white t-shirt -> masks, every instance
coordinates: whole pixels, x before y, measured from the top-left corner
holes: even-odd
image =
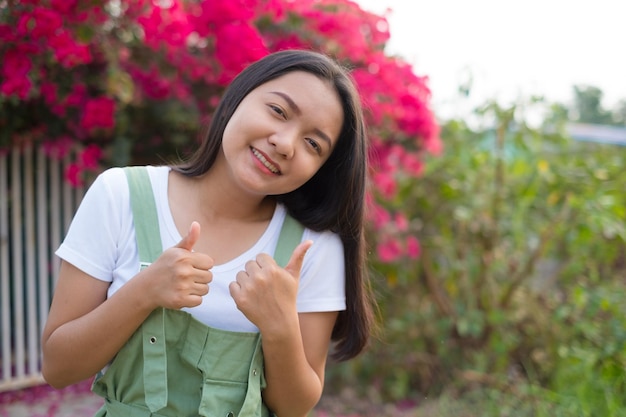
[[[86,194],[77,211],[63,242],[56,252],[57,256],[97,279],[111,283],[107,293],[109,297],[139,272],[139,259],[126,175],[122,168],[111,168],[99,175]],[[304,258],[297,298],[297,312],[345,311],[345,274],[342,242],[337,234],[327,231],[319,233],[305,228],[303,240],[311,239],[314,243]],[[209,292],[198,307],[184,309],[206,325],[225,330],[247,332],[258,332],[257,328],[238,310],[227,288],[239,271],[244,270],[245,263],[260,253],[274,254],[286,210],[278,204],[268,227],[258,241],[249,249],[234,259],[211,269],[213,276]],[[175,246],[182,238],[175,225],[169,206],[167,194],[169,167],[148,167],[156,204],[163,249]]]

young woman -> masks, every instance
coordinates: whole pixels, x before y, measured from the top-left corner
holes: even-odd
[[[150,185],[137,187],[139,193],[149,189],[148,196],[134,197],[127,180],[128,170],[113,167],[100,175],[88,191],[57,254],[62,260],[61,271],[43,336],[43,375],[50,384],[60,388],[98,374],[93,389],[106,400],[98,415],[118,416],[256,415],[305,416],[320,399],[329,349],[336,360],[347,360],[359,354],[367,343],[372,317],[366,274],[363,219],[366,172],[366,137],[359,97],[347,72],[331,59],[316,52],[291,50],[272,54],[247,67],[227,88],[203,142],[189,160],[175,166],[146,167]],[[281,266],[276,262],[278,243],[290,217],[305,228]],[[153,225],[138,229],[150,216],[133,206],[133,197],[143,204],[154,199],[155,211]],[[141,241],[158,241],[158,255],[141,265]],[[157,238],[144,236],[156,231]]]

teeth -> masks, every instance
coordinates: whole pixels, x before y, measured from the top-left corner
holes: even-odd
[[[280,172],[277,168],[266,159],[260,152],[253,148],[252,149],[253,154],[263,163],[263,165],[266,167],[272,172],[276,174],[279,174]]]

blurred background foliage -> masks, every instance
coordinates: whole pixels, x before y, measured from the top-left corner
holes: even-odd
[[[622,123],[618,114],[601,109],[601,100],[590,106],[587,98],[602,96],[596,87],[574,87],[575,104],[570,107],[533,98],[506,106],[489,101],[465,120],[449,120],[442,123],[443,154],[426,162],[423,178],[404,181],[398,194],[389,204],[409,211],[411,232],[419,238],[421,250],[420,260],[392,265],[373,262],[382,319],[382,337],[359,361],[331,370],[331,380],[339,386],[359,386],[359,380],[371,381],[367,395],[396,400],[411,398],[417,405],[438,396],[441,415],[456,415],[533,416],[621,416],[626,408],[626,147],[572,140],[566,128],[573,121]]]

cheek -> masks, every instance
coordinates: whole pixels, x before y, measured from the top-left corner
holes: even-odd
[[[243,115],[247,113],[245,103],[241,103],[235,110],[231,116],[226,124],[224,131],[224,137],[229,136],[236,135],[241,129],[245,128],[247,118]]]
[[[245,136],[244,124],[237,118],[233,117],[229,121],[224,130],[222,138],[222,147],[225,151],[229,150],[233,150],[239,148],[244,141],[243,139]]]
[[[300,169],[301,176],[300,177],[300,181],[304,184],[314,176],[316,175],[323,165],[318,162],[320,161],[314,161],[307,165],[303,164]]]
[[[237,123],[237,119],[234,113],[233,115],[228,122],[225,127],[223,134],[223,141],[225,141],[229,138],[233,136],[233,135],[236,131]]]

